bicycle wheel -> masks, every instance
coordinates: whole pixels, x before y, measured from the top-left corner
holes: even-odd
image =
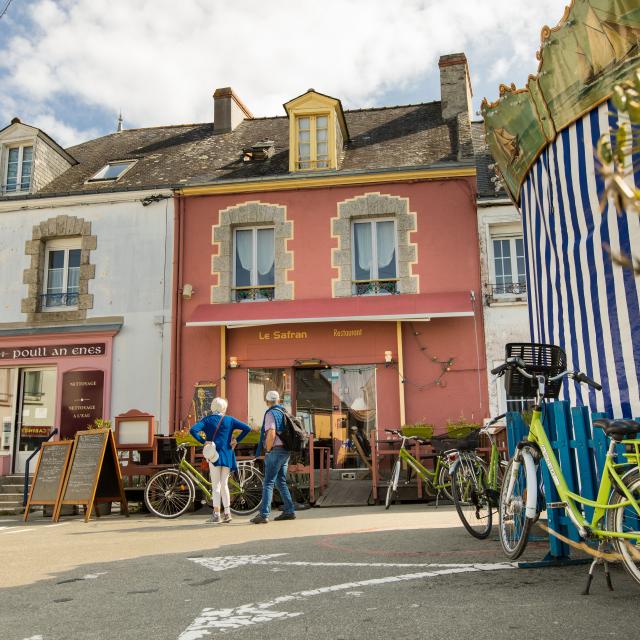
[[[478,456],[462,454],[460,463],[451,477],[453,500],[458,514],[466,530],[473,536],[479,539],[486,539],[490,534],[492,527],[492,509],[486,489],[487,466]]]
[[[252,464],[239,462],[237,470],[232,473],[229,479],[230,501],[230,509],[233,514],[238,515],[250,515],[259,509],[262,503],[263,477],[262,473]]]
[[[514,560],[520,557],[527,545],[530,530],[534,520],[526,517],[527,484],[526,479],[526,471],[524,463],[520,464],[515,479],[512,492],[508,496],[511,475],[516,461],[512,458],[505,474],[500,496],[499,515],[500,541],[504,552],[510,560]]]
[[[627,539],[615,539],[615,545],[622,559],[625,568],[638,584],[640,581],[640,517],[633,507],[629,505],[608,510],[607,521],[607,529],[612,532],[623,533],[637,533],[638,537],[635,541]],[[625,484],[636,501],[640,501],[640,474],[635,472],[625,478]],[[616,505],[627,501],[626,497],[614,489],[609,500],[609,505]]]
[[[152,476],[145,487],[144,496],[145,505],[150,512],[159,517],[169,519],[178,517],[186,512],[195,499],[195,488],[190,478],[175,469],[166,469],[158,472]]]
[[[385,509],[389,509],[393,497],[397,490],[401,466],[400,458],[395,463],[387,489],[385,501]]]
[[[454,500],[451,488],[451,478],[449,474],[449,468],[450,466],[448,461],[445,457],[441,457],[440,463],[441,465],[437,481],[439,486],[443,488],[439,489],[446,499],[452,501]]]

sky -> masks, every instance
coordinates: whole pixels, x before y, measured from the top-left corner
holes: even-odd
[[[438,56],[464,50],[469,62],[476,112],[483,98],[497,99],[499,83],[522,85],[537,68],[536,54],[543,25],[555,26],[562,16],[566,0],[232,0],[0,0],[0,12],[9,5],[0,21],[0,130],[16,116],[27,123],[40,128],[65,147],[115,131],[118,113],[122,111],[125,128],[213,121],[213,90],[230,85],[255,116],[285,115],[282,104],[310,88],[341,99],[345,109],[427,102],[440,99]]]

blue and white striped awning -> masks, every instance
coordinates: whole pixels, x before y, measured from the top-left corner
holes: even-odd
[[[604,411],[615,416],[640,416],[640,278],[612,263],[605,244],[619,252],[640,254],[640,218],[634,213],[618,215],[610,203],[601,214],[600,202],[604,189],[603,178],[598,171],[595,149],[599,137],[617,123],[619,116],[611,103],[604,103],[559,134],[556,140],[546,148],[530,171],[521,191],[521,202],[526,250],[531,335],[534,341],[558,344],[566,350],[569,364],[602,383],[603,393],[598,393],[571,382],[565,382],[564,397],[574,405],[589,404],[593,410]],[[640,155],[635,155],[633,161],[635,184],[640,186]]]

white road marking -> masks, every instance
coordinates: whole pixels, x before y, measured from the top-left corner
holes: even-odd
[[[100,575],[104,575],[108,572],[96,572],[98,573],[91,574],[87,574],[81,578],[84,580],[93,579],[97,579]]]
[[[43,640],[43,636],[41,635],[35,635],[28,638],[24,638],[24,640]]]
[[[444,568],[469,567],[470,563],[395,563],[373,562],[318,562],[273,560],[272,558],[283,556],[288,554],[279,554],[232,556],[226,556],[195,558],[188,559],[213,571],[222,571],[248,565],[288,566],[311,567],[315,566],[330,567],[361,567],[384,568]]]
[[[43,525],[45,529],[46,528],[57,527],[67,525],[71,523],[69,522],[64,522],[60,523],[46,525]]]
[[[226,631],[245,627],[263,622],[286,619],[303,615],[302,612],[271,611],[270,609],[288,602],[299,601],[313,596],[342,591],[352,590],[359,587],[377,586],[405,581],[436,577],[442,575],[483,571],[516,569],[517,563],[495,563],[491,564],[475,564],[461,565],[439,570],[421,572],[350,582],[297,592],[262,603],[250,603],[233,608],[220,609],[208,608],[203,609],[199,616],[180,635],[178,640],[200,640],[210,635],[217,630]],[[193,562],[204,559],[192,558]]]
[[[23,533],[35,531],[35,529],[29,528],[12,528],[14,527],[10,528],[15,530],[6,531],[2,532],[2,535],[14,534],[19,533]]]

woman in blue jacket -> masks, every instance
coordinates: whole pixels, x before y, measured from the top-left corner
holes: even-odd
[[[211,404],[212,415],[206,416],[189,430],[191,434],[199,443],[214,442],[219,456],[215,463],[209,462],[210,472],[213,489],[212,495],[213,513],[209,523],[231,522],[230,505],[230,495],[228,485],[228,479],[230,472],[237,469],[236,459],[234,451],[235,446],[247,436],[251,429],[248,425],[230,416],[225,415],[228,404],[224,398],[215,397]],[[221,520],[220,511],[221,500],[224,509],[224,513]],[[241,432],[238,437],[234,437],[235,430]]]

